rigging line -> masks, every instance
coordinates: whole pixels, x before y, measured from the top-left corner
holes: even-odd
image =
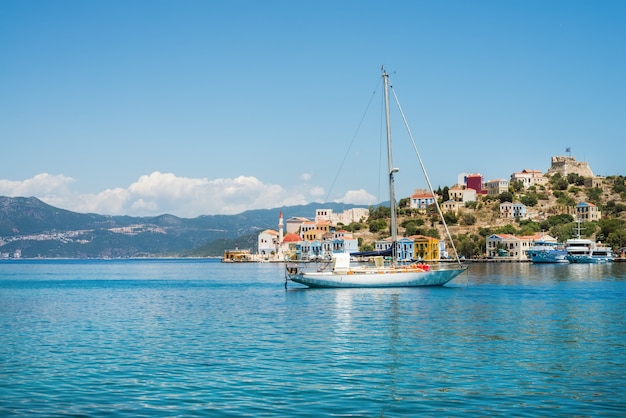
[[[343,158],[339,168],[335,176],[328,192],[324,201],[327,202],[344,165],[347,158],[349,154],[351,148],[358,134],[372,102],[375,95],[378,89],[378,85],[380,84],[380,80],[378,80],[377,85],[372,94],[365,109],[350,143]]]
[[[415,141],[401,106],[398,98],[392,86],[390,86],[401,116],[410,138],[415,152],[417,156],[424,176],[428,185],[430,193],[432,194],[434,198],[435,194],[421,157],[415,143]],[[455,257],[460,267],[462,267],[458,254],[450,233],[446,222],[437,199],[434,200],[437,210],[444,226],[445,231],[448,238],[454,251]]]

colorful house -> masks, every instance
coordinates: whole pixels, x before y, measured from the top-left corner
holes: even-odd
[[[499,196],[500,194],[509,190],[509,181],[504,179],[495,179],[489,181],[485,184],[487,191],[488,196]]]
[[[430,205],[435,203],[437,196],[427,191],[423,190],[417,190],[410,196],[410,208],[415,209],[422,210],[426,210]]]
[[[474,173],[476,174],[470,174],[466,176],[465,180],[465,184],[467,188],[475,190],[477,194],[488,194],[484,187],[484,182],[482,174]]]
[[[417,259],[432,261],[441,259],[440,248],[440,243],[439,239],[432,237],[421,235],[416,235],[411,237],[414,243],[415,253],[414,258]]]
[[[524,219],[526,218],[527,212],[526,206],[519,202],[502,202],[500,205],[500,218]]]
[[[586,202],[581,202],[576,205],[576,218],[584,222],[588,222],[597,221],[601,219],[601,212],[596,205]]]

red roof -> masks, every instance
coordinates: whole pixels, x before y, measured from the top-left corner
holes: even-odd
[[[289,233],[285,235],[283,239],[283,242],[287,243],[288,242],[298,242],[302,241],[302,240],[298,234],[293,233]]]

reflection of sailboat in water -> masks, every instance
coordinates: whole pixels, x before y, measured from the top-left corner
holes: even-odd
[[[314,271],[303,270],[301,266],[287,263],[286,279],[312,287],[403,287],[426,286],[442,286],[466,270],[462,265],[457,257],[458,268],[443,268],[435,269],[426,264],[398,265],[397,249],[397,218],[394,185],[394,174],[399,170],[393,167],[390,124],[389,95],[389,77],[383,68],[383,72],[387,142],[388,170],[391,220],[391,247],[388,254],[391,259],[391,263],[385,263],[381,254],[374,258],[376,263],[372,266],[352,266],[350,262],[350,254],[343,253],[333,254],[332,262],[326,268],[322,267]],[[452,241],[440,209],[437,203],[437,208],[449,239]],[[425,175],[425,170],[420,157],[420,164]],[[430,190],[434,194],[429,180],[428,182]],[[357,253],[353,255],[363,255]]]

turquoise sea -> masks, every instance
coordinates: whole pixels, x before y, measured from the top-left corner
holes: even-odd
[[[626,262],[601,265],[550,265],[477,263],[447,286],[438,288],[348,289],[307,289],[291,283],[285,290],[283,264],[225,264],[209,260],[94,260],[86,261],[0,260],[0,416],[170,417],[211,416],[357,416],[372,417],[451,416],[626,416]]]

